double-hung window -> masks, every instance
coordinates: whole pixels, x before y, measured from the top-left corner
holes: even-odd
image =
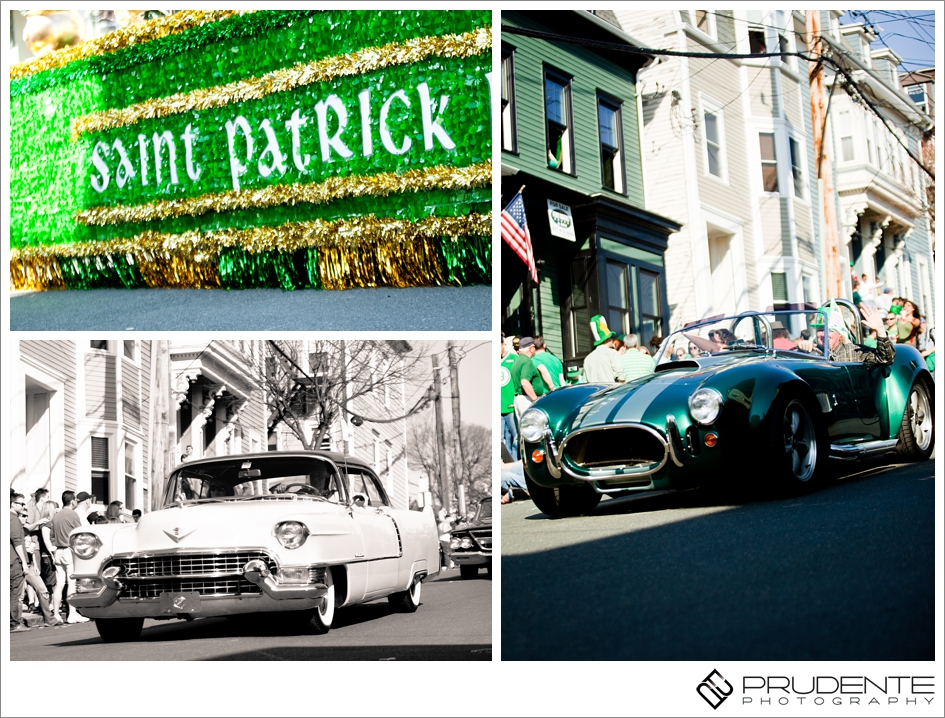
[[[603,187],[619,193],[625,193],[625,183],[624,162],[622,148],[622,117],[620,104],[611,100],[598,96],[598,116],[601,162],[601,179]]]
[[[550,70],[545,70],[544,77],[545,118],[546,130],[546,161],[549,168],[568,174],[574,174],[571,104],[571,84],[569,79]]]
[[[703,135],[705,150],[705,173],[724,180],[725,174],[723,139],[723,125],[722,110],[720,106],[704,97],[702,101],[703,107]]]
[[[789,146],[794,192],[795,197],[799,199],[804,199],[804,178],[802,166],[801,148],[799,143],[793,137],[789,137]]]
[[[761,132],[759,135],[761,166],[763,188],[765,192],[777,193],[779,190],[777,160],[775,142],[775,133]]]
[[[502,150],[510,152],[517,152],[517,143],[515,103],[514,70],[513,62],[514,50],[503,45],[502,52],[501,103],[502,112],[501,117],[501,144]]]

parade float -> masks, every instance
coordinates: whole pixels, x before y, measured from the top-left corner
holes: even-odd
[[[261,287],[341,289],[355,287],[491,284],[491,11],[186,11],[124,28],[11,67],[10,197],[11,285],[16,289],[67,289],[113,287],[238,288]]]

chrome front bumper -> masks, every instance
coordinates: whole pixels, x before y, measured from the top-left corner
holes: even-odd
[[[458,552],[449,554],[449,558],[455,563],[459,565],[483,565],[491,562],[492,556],[491,552],[487,553],[474,551],[467,551],[463,552]]]

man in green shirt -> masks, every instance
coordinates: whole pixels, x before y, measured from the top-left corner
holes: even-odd
[[[511,370],[512,382],[515,389],[515,411],[517,418],[532,403],[547,392],[547,388],[532,359],[536,352],[534,339],[530,337],[522,337],[519,344],[519,352]]]
[[[629,381],[654,372],[655,362],[652,357],[640,351],[639,342],[637,335],[631,333],[624,336],[622,340],[627,349],[621,356],[624,369],[625,381]]]
[[[563,363],[555,355],[548,351],[543,337],[538,336],[534,338],[536,350],[533,361],[547,386],[552,389],[564,386]]]
[[[502,442],[515,461],[519,460],[518,429],[514,409],[515,390],[512,381],[511,370],[518,356],[514,353],[509,351],[503,333],[500,351],[500,384],[501,388],[500,401],[501,424],[502,430]]]

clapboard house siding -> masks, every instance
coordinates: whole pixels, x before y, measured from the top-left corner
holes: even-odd
[[[85,354],[84,362],[86,403],[85,412],[85,417],[111,421],[117,421],[117,359],[114,355],[92,352]]]
[[[65,378],[63,385],[63,417],[52,417],[62,422],[64,463],[65,469],[66,489],[76,490],[77,458],[76,418],[78,414],[76,402],[76,364],[75,359],[76,345],[74,341],[60,340],[25,340],[20,343],[20,356],[40,368],[48,368],[54,373]],[[58,502],[60,497],[54,497]]]
[[[643,191],[638,136],[634,73],[602,58],[584,47],[552,42],[545,42],[519,35],[507,35],[502,38],[504,44],[515,49],[515,94],[518,137],[518,154],[508,154],[507,161],[524,171],[540,175],[544,179],[578,192],[620,195],[603,188],[601,179],[600,152],[597,107],[598,91],[620,102],[627,192],[626,199],[631,203],[643,207]],[[574,145],[575,171],[573,176],[548,168],[546,149],[543,76],[546,68],[571,79],[572,136]],[[503,14],[503,24],[549,32],[547,27],[517,16],[512,20]]]
[[[141,382],[141,371],[136,363],[126,358],[122,358],[122,379],[121,386],[122,418],[125,423],[135,428],[140,428],[142,419],[141,404],[142,387]]]

